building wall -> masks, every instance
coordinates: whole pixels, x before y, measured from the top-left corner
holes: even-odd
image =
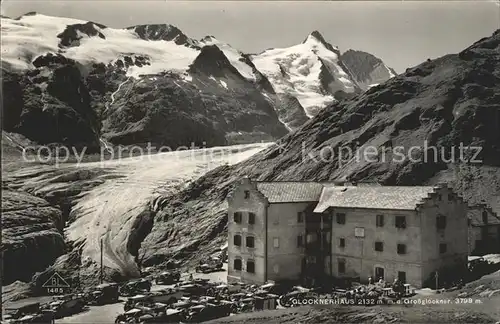
[[[283,280],[299,280],[301,275],[302,267],[302,260],[304,256],[304,247],[297,247],[297,237],[302,234],[305,245],[305,215],[303,221],[299,224],[297,214],[306,210],[310,203],[280,203],[278,204],[270,204],[268,211],[268,268],[268,279],[276,281]],[[275,249],[274,244],[275,237],[279,242],[279,247]]]
[[[406,271],[406,282],[418,287],[421,281],[421,244],[420,219],[416,212],[412,211],[380,210],[372,209],[362,209],[332,208],[332,272],[335,277],[358,277],[365,282],[371,275],[375,280],[375,266],[384,268],[385,281],[393,281],[397,276],[399,271]],[[395,216],[406,216],[406,229],[399,229],[395,227]],[[346,213],[346,221],[344,225],[338,224],[335,219],[337,213]],[[384,227],[376,227],[376,214],[384,215]],[[397,244],[406,244],[406,254],[400,256],[397,252]],[[346,270],[344,274],[340,273],[338,265],[339,260],[346,260]],[[364,228],[364,237],[355,237],[355,228]],[[379,252],[375,250],[375,241],[383,242],[383,251]],[[339,246],[340,238],[345,238],[345,248]]]
[[[436,275],[433,274],[438,270],[442,271],[447,268],[454,268],[456,273],[460,268],[466,266],[469,249],[469,239],[467,215],[468,207],[464,201],[450,190],[446,188],[441,188],[428,199],[427,198],[418,212],[422,223],[422,239],[423,281],[428,280]],[[436,216],[441,215],[446,216],[446,228],[443,230],[438,230],[436,226]],[[448,247],[446,253],[440,253],[439,247],[442,242]]]
[[[228,282],[240,281],[258,283],[264,283],[266,279],[266,224],[267,200],[258,191],[255,186],[246,179],[243,179],[228,199]],[[255,239],[255,248],[246,248],[246,236],[253,236]],[[247,265],[249,260],[255,261],[255,274],[247,272]],[[241,247],[235,246],[233,238],[236,233],[242,236],[242,242]],[[241,224],[235,223],[233,216],[235,212],[242,212],[243,215]],[[234,260],[237,258],[242,259],[242,270],[234,270]],[[248,215],[249,211],[255,213],[255,224],[252,225],[248,224]],[[245,191],[249,191],[250,195],[248,199],[245,198]]]
[[[468,237],[468,247],[469,255],[474,255],[474,253],[476,249],[476,242],[481,239],[481,228],[477,226],[469,226]]]
[[[500,252],[500,225],[494,224],[488,224],[490,225],[476,226],[469,226],[469,255],[481,255]]]
[[[468,216],[471,220],[471,224],[469,227],[469,255],[481,255],[500,252],[500,224],[498,224],[497,218],[491,209],[487,208],[483,205],[477,205],[469,207]],[[487,213],[487,223],[483,223],[483,213]],[[494,223],[491,223],[492,219]]]

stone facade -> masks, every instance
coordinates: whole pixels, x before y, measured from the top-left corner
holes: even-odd
[[[298,281],[311,274],[311,269],[321,269],[313,273],[321,276],[357,278],[365,282],[369,277],[391,281],[398,278],[416,287],[422,287],[429,280],[433,279],[436,271],[441,272],[451,268],[457,269],[466,267],[469,248],[468,239],[467,204],[446,186],[434,187],[384,187],[357,190],[355,185],[349,187],[349,194],[339,191],[330,184],[321,184],[331,189],[319,189],[311,183],[277,183],[276,188],[270,183],[263,184],[243,178],[228,199],[229,257],[228,280],[261,283],[269,281],[293,280]],[[246,236],[254,237],[254,248],[245,247]],[[249,213],[255,215],[255,224],[248,224]],[[242,239],[240,245],[235,244],[235,237],[239,235]],[[249,261],[255,264],[248,273],[247,265]],[[243,216],[235,221],[235,213]],[[331,194],[324,192],[330,190]]]

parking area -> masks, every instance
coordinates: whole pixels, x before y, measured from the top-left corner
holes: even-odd
[[[84,312],[68,317],[56,320],[55,321],[56,324],[74,323],[107,323],[105,324],[113,323],[118,315],[123,312],[123,302],[118,303],[100,306],[90,306],[88,310]]]
[[[56,320],[55,324],[76,323],[114,323],[117,316],[123,312],[124,300],[118,303],[100,306],[90,306],[88,310],[82,313]],[[223,271],[209,273],[203,274],[205,273],[188,272],[181,275],[182,280],[190,278],[189,277],[191,273],[195,279],[208,279],[212,282],[220,282],[227,283],[227,263],[225,263],[223,267]],[[159,285],[153,284],[150,291],[159,291],[168,288],[173,288],[174,285]]]

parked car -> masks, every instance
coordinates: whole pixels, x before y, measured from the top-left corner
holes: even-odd
[[[125,296],[126,297],[147,292],[151,290],[152,285],[150,281],[146,279],[140,279],[136,280],[130,281],[120,287],[119,292],[121,296]]]
[[[17,307],[8,307],[4,309],[5,314],[10,316],[9,317],[13,319],[18,319],[23,317],[24,316],[38,313],[40,311],[41,307],[40,303],[38,302],[32,302],[30,303],[24,303]]]
[[[205,304],[207,305],[197,305],[190,308],[189,314],[186,320],[190,323],[200,323],[200,322],[212,320],[230,315],[231,311],[230,306],[225,304],[221,305]]]
[[[165,285],[174,284],[180,281],[180,272],[176,271],[166,271],[164,272],[163,272],[155,278],[155,283],[157,284],[161,284]]]
[[[54,301],[49,304],[50,310],[55,311],[55,318],[58,319],[76,314],[82,311],[86,305],[84,298],[80,297],[68,297],[64,296],[64,297]]]
[[[96,286],[94,290],[90,292],[88,299],[89,300],[89,304],[94,305],[102,305],[116,303],[119,301],[119,288],[118,284],[112,283],[107,283]]]
[[[147,318],[143,316],[142,316],[138,319],[143,323],[178,323],[184,321],[184,317],[181,310],[173,309],[165,309],[165,311],[156,313],[156,314]]]
[[[134,308],[136,308],[136,305],[140,303],[146,303],[151,304],[153,303],[152,299],[148,296],[144,295],[137,295],[128,298],[124,305],[124,311],[126,312]]]
[[[219,260],[215,261],[215,260],[210,261],[212,262],[207,263],[203,263],[199,265],[195,268],[196,272],[200,273],[208,273],[212,272],[221,271],[223,268],[223,262]]]

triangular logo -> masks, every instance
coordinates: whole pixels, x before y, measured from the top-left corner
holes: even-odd
[[[70,286],[65,279],[63,279],[56,271],[42,286],[42,287],[47,288],[69,288]]]

